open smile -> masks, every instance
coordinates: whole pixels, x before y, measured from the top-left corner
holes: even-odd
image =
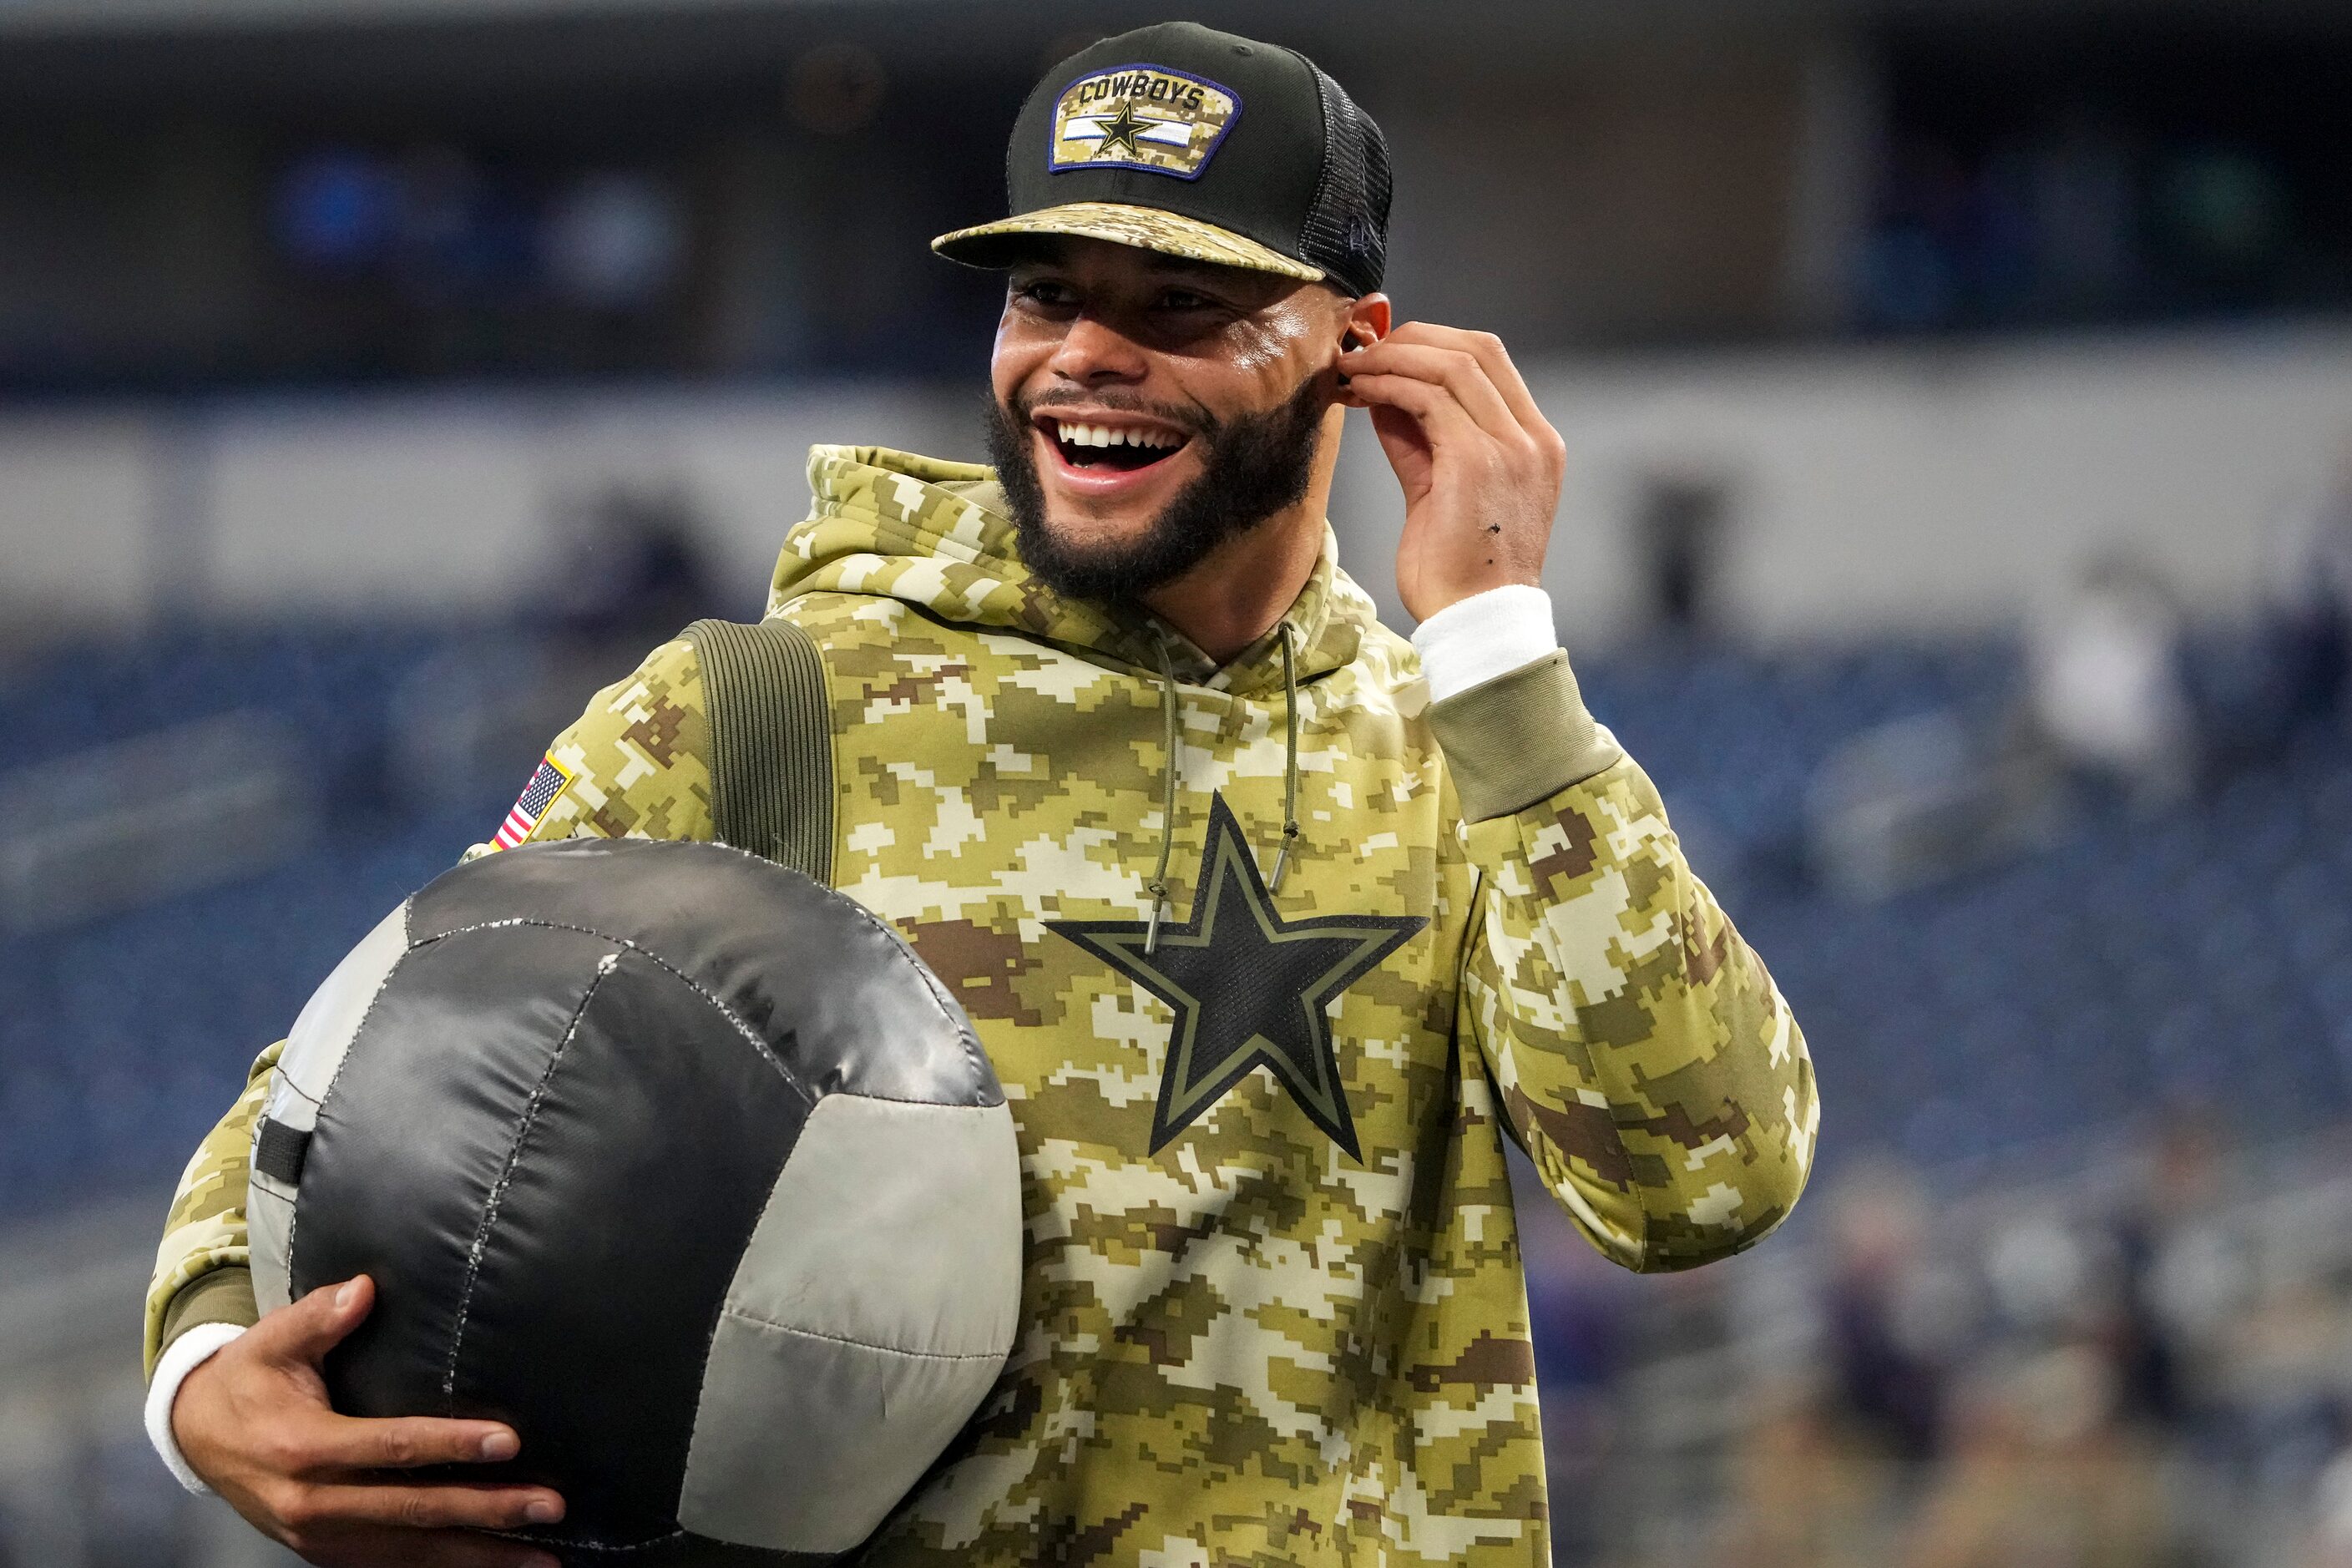
[[[1088,417],[1042,411],[1034,416],[1033,425],[1054,450],[1065,470],[1100,479],[1140,473],[1166,461],[1190,444],[1191,437],[1175,427],[1127,416],[1099,415]]]

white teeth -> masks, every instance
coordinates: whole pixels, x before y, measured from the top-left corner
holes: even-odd
[[[1115,427],[1058,420],[1055,422],[1061,439],[1072,445],[1105,447],[1116,445],[1128,445],[1154,449],[1171,448],[1180,444],[1179,438],[1161,431],[1130,427]]]

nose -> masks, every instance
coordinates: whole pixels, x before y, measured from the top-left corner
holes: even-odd
[[[1090,313],[1080,313],[1072,321],[1048,363],[1048,370],[1060,380],[1084,386],[1140,383],[1148,371],[1141,350],[1129,338]]]

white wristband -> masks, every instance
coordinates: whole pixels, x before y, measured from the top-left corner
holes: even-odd
[[[1441,700],[1547,657],[1559,647],[1548,593],[1538,586],[1509,584],[1476,594],[1443,609],[1420,625],[1411,639],[1419,655],[1432,700]]]
[[[216,1352],[247,1331],[241,1326],[225,1322],[207,1322],[187,1329],[165,1349],[158,1362],[144,1405],[144,1425],[152,1446],[175,1479],[191,1493],[205,1494],[211,1490],[190,1467],[177,1444],[172,1426],[173,1405],[184,1380]]]

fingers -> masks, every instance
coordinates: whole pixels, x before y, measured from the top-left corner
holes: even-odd
[[[1345,394],[1356,394],[1359,371],[1402,375],[1446,387],[1481,430],[1510,449],[1556,468],[1565,466],[1565,444],[1541,412],[1499,339],[1492,334],[1411,321],[1378,343],[1349,354],[1342,363],[1349,374]],[[1362,396],[1347,395],[1344,400],[1368,406],[1387,401],[1368,388]]]
[[[1420,425],[1422,435],[1433,447],[1464,445],[1473,440],[1493,440],[1445,387],[1415,376],[1387,373],[1359,373],[1350,375],[1349,390],[1363,405],[1373,408],[1395,408],[1412,417]]]
[[[1532,475],[1548,473],[1556,483],[1565,464],[1565,444],[1538,408],[1498,340],[1487,334],[1410,322],[1385,340],[1348,355],[1347,401],[1362,406],[1396,408],[1420,422],[1432,446],[1462,446],[1475,431],[1506,464]]]
[[[305,1449],[315,1469],[404,1469],[434,1465],[496,1462],[513,1458],[520,1447],[512,1428],[494,1422],[421,1417],[363,1419],[325,1415],[303,1434]]]
[[[320,1287],[287,1306],[264,1315],[250,1332],[256,1352],[273,1361],[314,1366],[366,1318],[373,1300],[373,1283],[365,1274],[338,1284]]]
[[[520,1442],[512,1428],[499,1422],[419,1417],[360,1419],[335,1415],[326,1406],[313,1370],[324,1355],[363,1321],[373,1305],[373,1281],[366,1275],[322,1288],[264,1317],[241,1343],[253,1343],[264,1361],[303,1373],[296,1381],[318,1394],[315,1405],[278,1410],[272,1415],[272,1447],[281,1474],[299,1475],[355,1469],[404,1469],[433,1465],[497,1462],[515,1458]]]
[[[1397,375],[1444,387],[1486,435],[1499,440],[1514,441],[1524,437],[1521,424],[1478,359],[1462,349],[1397,341],[1393,337],[1352,354],[1348,363],[1350,390],[1370,375]]]
[[[524,1487],[415,1486],[394,1484],[294,1485],[264,1495],[262,1512],[247,1514],[310,1563],[336,1568],[561,1568],[551,1552],[527,1542],[503,1541],[472,1531],[517,1530],[556,1522],[564,1513],[561,1500],[543,1489]]]
[[[1521,426],[1531,430],[1549,427],[1501,340],[1494,334],[1421,322],[1407,322],[1385,341],[1418,343],[1454,349],[1469,353],[1478,362]]]
[[[319,1486],[308,1489],[301,1508],[314,1523],[331,1522],[337,1529],[358,1525],[381,1525],[413,1531],[453,1529],[512,1530],[557,1522],[565,1511],[561,1499],[544,1488],[513,1486],[363,1484]]]

